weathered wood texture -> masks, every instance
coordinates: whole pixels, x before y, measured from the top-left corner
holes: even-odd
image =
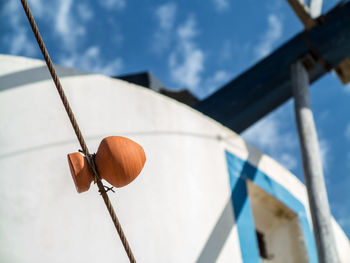
[[[337,75],[344,85],[350,82],[350,57],[341,62],[335,69]]]
[[[305,28],[309,29],[316,25],[316,23],[312,18],[311,14],[310,13],[310,9],[309,7],[305,5],[304,1],[298,0],[287,0],[290,5],[294,11],[295,13],[303,24]]]
[[[331,216],[324,179],[316,129],[312,112],[310,107],[309,86],[309,78],[306,70],[300,62],[296,62],[291,66],[292,88],[294,97],[295,115],[296,118],[302,157],[305,181],[309,199],[310,208],[314,229],[314,233],[317,246],[318,256],[320,263],[335,263],[339,261],[336,249],[335,241],[331,224]]]
[[[322,2],[324,1],[320,0],[310,0],[310,13],[312,18],[316,18],[321,15],[322,11]]]

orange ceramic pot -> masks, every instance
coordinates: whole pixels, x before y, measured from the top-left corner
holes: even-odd
[[[68,154],[68,160],[72,177],[78,193],[81,193],[86,191],[89,190],[91,182],[93,181],[93,177],[91,169],[89,166],[87,159],[80,153],[79,152],[75,152],[75,153]]]
[[[118,136],[110,136],[102,140],[95,157],[95,163],[101,178],[107,181],[112,185],[119,188],[128,184],[134,180],[140,173],[145,163],[146,159],[143,148],[135,142],[127,138]],[[71,172],[78,193],[84,192],[88,190],[93,179],[92,171],[86,158],[81,153],[77,152],[75,153],[68,154],[68,159]]]
[[[127,138],[118,136],[109,136],[111,137],[104,138],[101,143],[96,154],[95,161],[97,167],[101,177],[107,181],[112,185],[116,187],[122,187],[130,183],[138,176],[142,169],[146,161],[146,157],[143,149],[140,145],[133,141]]]

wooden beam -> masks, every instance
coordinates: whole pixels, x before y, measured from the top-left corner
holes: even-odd
[[[310,0],[310,12],[311,18],[315,19],[315,18],[319,17],[322,13],[322,2],[324,1],[320,0]]]
[[[226,126],[239,133],[241,132],[289,99],[292,95],[290,73],[290,68],[292,64],[298,60],[307,56],[315,58],[316,63],[308,69],[308,75],[311,83],[328,72],[324,63],[325,61],[330,68],[333,68],[346,58],[350,56],[350,2],[346,2],[333,10],[324,16],[324,23],[316,26],[310,30],[302,32],[279,48],[273,53],[236,78],[225,85],[216,92],[198,104],[195,108]],[[314,56],[318,54],[324,59],[322,61]],[[312,44],[312,53],[310,50]]]
[[[331,216],[324,179],[316,129],[312,111],[310,106],[309,83],[308,73],[302,64],[299,61],[291,65],[291,71],[292,87],[294,98],[295,114],[297,125],[303,164],[304,175],[309,201],[311,215],[313,223],[313,230],[317,247],[319,263],[338,263],[339,261],[331,221]]]
[[[344,85],[350,82],[350,57],[341,62],[335,69],[337,75]]]
[[[317,24],[311,16],[309,7],[306,6],[303,1],[299,0],[287,0],[290,5],[303,24],[306,29],[309,29],[313,27]],[[315,2],[314,5],[316,5]]]

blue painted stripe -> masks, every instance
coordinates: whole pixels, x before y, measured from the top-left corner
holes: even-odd
[[[309,262],[314,263],[318,263],[315,241],[306,214],[304,205],[298,200],[287,190],[268,176],[246,161],[241,159],[226,151],[226,157],[230,181],[230,185],[232,193],[232,200],[240,242],[242,254],[242,258],[244,262],[260,262],[260,257],[259,255],[254,223],[247,189],[246,180],[248,179],[274,197],[295,212],[298,216],[304,239],[307,252],[309,258]]]
[[[241,253],[245,263],[255,263],[260,262],[260,258],[257,241],[254,224],[251,206],[249,201],[247,188],[245,180],[240,178],[234,177],[230,180],[231,184],[233,208],[240,241]]]
[[[316,263],[318,262],[317,250],[313,233],[310,227],[306,212],[304,207],[303,209],[297,212],[298,216],[306,247],[309,259],[309,262]]]

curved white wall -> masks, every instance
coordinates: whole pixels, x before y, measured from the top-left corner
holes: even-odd
[[[246,159],[288,190],[307,207],[307,198],[304,187],[294,176],[270,158],[245,143],[238,135],[207,117],[180,103],[147,89],[119,80],[97,75],[62,76],[62,83],[91,152],[96,151],[100,141],[108,135],[126,136],[136,141],[144,147],[147,158],[145,168],[135,181],[110,196],[137,260],[141,262],[196,262],[231,195],[225,153],[225,149],[242,159]],[[0,197],[0,257],[6,262],[128,262],[127,258],[95,185],[87,193],[77,194],[69,171],[66,155],[80,148],[53,83],[41,61],[9,56],[0,56],[0,86],[3,80],[7,89],[0,89]],[[241,262],[241,255],[236,226],[234,225],[217,258],[217,262]],[[344,262],[350,259],[350,246],[341,229],[334,223],[338,243]],[[16,84],[25,71],[36,67],[46,78],[36,81],[28,76],[27,84]],[[9,74],[22,71],[21,75],[12,74],[10,79]]]

